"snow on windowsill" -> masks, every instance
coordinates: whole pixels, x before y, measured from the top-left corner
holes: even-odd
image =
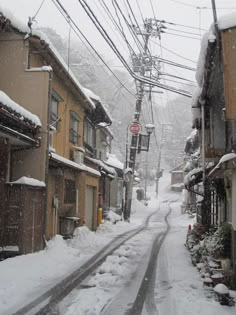
[[[52,72],[53,70],[51,66],[45,66],[41,67],[31,67],[31,68],[24,70],[27,72]]]
[[[12,185],[15,184],[26,185],[40,187],[46,187],[45,183],[42,181],[40,181],[36,179],[24,176],[22,177],[17,180],[12,182],[9,182],[7,183]]]
[[[50,152],[50,156],[55,160],[59,162],[63,163],[69,166],[77,169],[83,171],[85,171],[92,174],[100,177],[101,175],[102,174],[98,171],[92,168],[87,166],[84,164],[79,164],[66,158],[59,155],[53,152]]]

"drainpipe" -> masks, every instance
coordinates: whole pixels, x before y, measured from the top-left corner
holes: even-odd
[[[76,214],[78,218],[79,216],[79,190],[77,187],[76,192]]]
[[[202,151],[202,161],[203,177],[203,189],[205,188],[204,186],[206,173],[205,170],[205,101],[203,101],[205,100],[201,101],[201,115],[202,125],[201,123],[202,129],[202,137],[201,141]],[[203,191],[203,196],[204,194],[204,189]]]
[[[33,203],[32,216],[32,234],[31,247],[32,247],[31,251],[33,254],[34,250],[34,245],[35,229],[35,202],[33,199]]]
[[[42,229],[42,234],[44,235],[44,239],[45,239],[46,229],[46,216],[47,212],[48,194],[48,183],[49,163],[49,139],[50,125],[49,121],[50,117],[51,104],[52,84],[53,73],[50,70],[49,74],[48,91],[48,109],[47,107],[48,113],[47,128],[47,138],[46,155],[45,174],[45,183],[46,185],[45,192],[44,204],[43,208]]]

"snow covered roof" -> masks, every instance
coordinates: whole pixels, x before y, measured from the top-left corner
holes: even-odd
[[[195,75],[195,77],[199,87],[202,87],[203,85],[204,73],[206,57],[207,53],[207,49],[209,40],[211,40],[212,36],[212,34],[214,31],[214,30],[213,26],[211,26],[209,31],[206,32],[203,36],[201,42],[201,47],[199,56],[197,64],[197,69]]]
[[[50,154],[51,158],[66,165],[70,167],[75,168],[82,171],[85,171],[92,174],[97,176],[101,176],[101,173],[98,171],[83,164],[79,164],[66,158],[59,155],[53,152],[50,152]]]
[[[85,158],[91,161],[101,167],[101,169],[108,173],[109,174],[113,175],[111,176],[116,176],[116,172],[114,168],[112,167],[107,166],[105,163],[100,160],[91,158],[89,157],[87,157]]]
[[[124,166],[124,164],[117,159],[119,158],[115,157],[117,156],[113,154],[109,154],[108,159],[104,162],[107,164],[118,169],[123,170]]]
[[[108,111],[108,110],[105,106],[100,97],[95,94],[95,93],[90,90],[91,89],[85,88],[83,86],[83,92],[93,101],[95,101],[99,103],[99,104],[102,108],[108,117],[111,122],[112,120],[112,118]]]
[[[236,12],[234,12],[218,17],[218,26],[220,30],[224,30],[230,28],[236,27]]]
[[[17,116],[18,118],[22,120],[26,119],[36,126],[41,126],[41,122],[39,118],[35,115],[30,112],[15,102],[6,94],[2,91],[0,91],[0,102],[5,108],[8,111],[12,114]]]
[[[226,154],[223,156],[221,158],[218,164],[218,165],[229,161],[236,158],[236,154],[234,153],[230,153]]]
[[[201,48],[198,60],[196,73],[195,76],[198,84],[201,88],[203,85],[203,80],[204,74],[205,62],[207,51],[208,43],[210,42],[214,42],[216,37],[216,34],[214,24],[212,24],[209,29],[204,35],[201,42]],[[236,12],[233,12],[219,17],[217,22],[219,30],[222,31],[231,28],[235,28],[236,26]]]
[[[68,69],[68,66],[55,47],[49,39],[46,34],[39,30],[32,30],[32,36],[35,36],[44,41],[47,43],[49,48],[57,60],[68,74],[71,79],[75,84],[89,104],[92,109],[95,109],[96,107],[92,100],[86,93],[76,77],[70,69]],[[25,34],[29,34],[30,30],[27,25],[25,25],[20,21],[10,12],[0,5],[0,11],[4,16],[6,18],[10,20],[12,26],[21,33]],[[29,37],[31,36],[30,34]]]
[[[97,101],[101,101],[100,97],[98,96],[93,92],[89,89],[84,87],[83,86],[83,91],[86,95],[92,99],[96,100]]]
[[[202,92],[202,88],[201,87],[197,87],[192,96],[191,105],[192,109],[193,108],[199,107],[198,101],[199,103],[199,98]]]
[[[186,186],[190,184],[190,182],[195,180],[196,176],[197,175],[202,173],[202,167],[198,167],[200,168],[195,168],[189,172],[189,173],[185,175],[184,179],[184,183]]]
[[[216,166],[213,168],[209,174],[209,176],[212,176],[215,172],[221,168],[222,164],[223,164],[232,160],[236,158],[236,154],[234,153],[229,153],[224,155],[223,155]]]

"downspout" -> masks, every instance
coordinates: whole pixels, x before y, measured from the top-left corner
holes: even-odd
[[[202,131],[202,137],[201,141],[202,151],[202,160],[203,178],[203,196],[204,194],[204,185],[206,176],[205,165],[205,102],[203,99],[201,102],[201,115],[202,125],[201,123]]]
[[[79,217],[79,190],[77,187],[76,192],[76,216]]]
[[[44,209],[42,221],[43,225],[42,230],[44,238],[45,241],[47,239],[45,238],[46,232],[46,216],[47,212],[48,194],[48,184],[49,164],[49,139],[50,125],[49,120],[51,108],[51,104],[52,86],[52,82],[53,74],[50,70],[49,74],[48,89],[48,112],[47,131],[47,139],[46,154],[45,173],[45,181],[46,187],[45,192],[44,205],[43,209]]]

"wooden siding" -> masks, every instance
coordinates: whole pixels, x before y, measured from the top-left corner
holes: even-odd
[[[232,28],[234,29],[229,29],[223,32],[222,35],[223,60],[224,72],[224,79],[225,99],[226,107],[225,118],[228,120],[236,120],[236,28]]]

